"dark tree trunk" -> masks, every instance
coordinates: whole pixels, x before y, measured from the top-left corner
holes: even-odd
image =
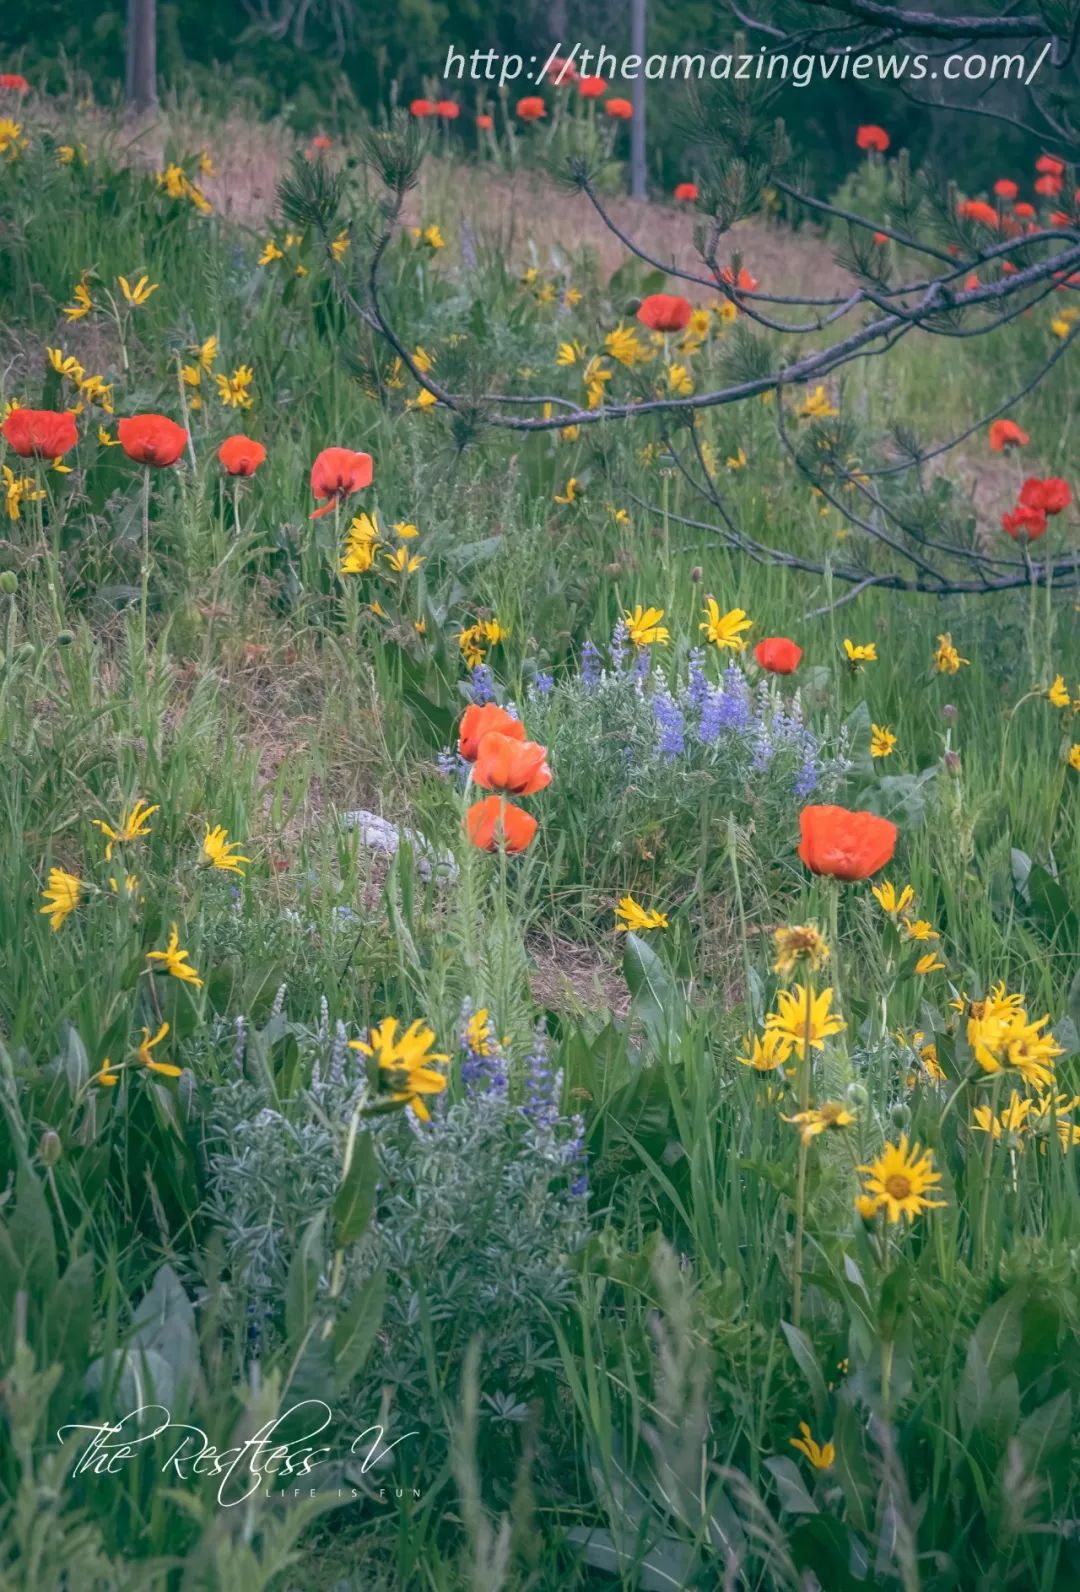
[[[156,0],[128,0],[127,17],[125,101],[130,110],[144,111],[157,104],[156,65]]]

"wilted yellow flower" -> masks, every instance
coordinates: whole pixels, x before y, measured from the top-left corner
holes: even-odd
[[[746,467],[747,463],[747,457],[744,449],[740,446],[735,455],[728,456],[725,462],[728,469],[733,471],[740,470]]]
[[[825,1102],[820,1108],[810,1108],[796,1113],[791,1116],[782,1115],[783,1120],[797,1126],[803,1143],[809,1143],[815,1137],[831,1128],[842,1128],[853,1124],[856,1120],[855,1115],[841,1102]]]
[[[196,987],[202,987],[203,982],[193,967],[188,965],[189,953],[179,948],[178,927],[174,922],[170,927],[170,933],[165,950],[146,952],[148,960],[161,963],[163,971],[183,982],[191,983]]]
[[[645,609],[638,603],[632,612],[628,611],[623,616],[627,636],[636,647],[650,646],[655,644],[666,645],[670,638],[670,631],[659,622],[664,618],[664,610],[653,607]]]
[[[79,876],[55,867],[50,870],[46,887],[42,893],[45,904],[39,909],[42,914],[49,915],[51,928],[54,933],[58,931],[66,919],[79,905],[81,893],[81,882]]]
[[[159,284],[151,284],[147,275],[141,276],[133,288],[127,277],[120,275],[118,280],[123,296],[127,303],[133,307],[145,305],[152,293],[158,290]]]
[[[112,436],[103,426],[99,426],[97,433],[99,443],[103,446],[109,447],[114,446],[120,446],[119,439]]]
[[[1012,1135],[1019,1138],[1028,1128],[1027,1118],[1034,1106],[1032,1098],[1023,1098],[1015,1090],[1011,1093],[1009,1101],[998,1117],[987,1104],[975,1108],[973,1127],[978,1131],[989,1132],[995,1140]]]
[[[81,281],[73,288],[73,295],[74,303],[64,307],[63,313],[66,319],[70,322],[80,319],[90,312],[93,306],[91,297],[85,282]]]
[[[400,574],[410,574],[416,572],[425,560],[423,556],[415,554],[410,555],[407,548],[403,546],[384,554],[386,561],[394,571]]]
[[[708,640],[722,650],[743,651],[747,644],[741,633],[752,628],[752,622],[741,608],[735,608],[722,615],[715,599],[711,596],[706,599],[706,620],[699,624],[699,630],[703,632]]]
[[[181,1076],[181,1070],[178,1066],[157,1060],[152,1054],[153,1049],[164,1040],[170,1030],[170,1024],[164,1021],[151,1039],[148,1027],[142,1029],[143,1039],[136,1052],[137,1059],[151,1070],[166,1076],[177,1077]]]
[[[898,896],[891,881],[882,881],[882,883],[871,887],[871,892],[885,913],[891,916],[897,916],[903,913],[916,897],[910,884],[904,885]]]
[[[572,365],[585,356],[585,346],[576,339],[560,343],[556,357],[556,364],[563,367]]]
[[[925,976],[931,973],[945,969],[946,963],[938,955],[937,951],[931,951],[920,957],[915,965],[915,973],[920,976]]]
[[[938,637],[938,645],[933,655],[936,672],[955,675],[961,667],[969,664],[969,660],[961,657],[952,642],[951,633],[941,633]]]
[[[830,949],[815,924],[800,925],[775,929],[773,937],[776,951],[774,971],[782,977],[788,977],[799,964],[805,964],[810,970],[815,971],[822,967],[829,957]]]
[[[645,932],[668,927],[668,920],[666,915],[657,910],[643,908],[632,896],[628,895],[620,899],[616,912],[616,932]]]
[[[74,356],[65,354],[58,348],[47,347],[46,351],[50,366],[59,374],[65,377],[77,385],[84,379],[85,373],[84,369]]]
[[[576,477],[570,477],[562,493],[554,493],[554,501],[561,504],[568,505],[575,503],[580,491],[579,484]]]
[[[251,859],[238,853],[239,842],[228,842],[228,831],[219,825],[212,829],[208,827],[202,844],[203,859],[218,870],[233,873],[243,877],[244,871],[240,864],[249,863]]]
[[[115,844],[132,842],[150,835],[149,818],[160,809],[158,805],[148,806],[141,799],[136,801],[130,810],[121,816],[118,827],[114,828],[104,821],[97,819],[91,821],[107,838],[105,853],[105,861],[111,860]]]
[[[837,417],[840,411],[832,405],[823,385],[819,385],[805,400],[798,410],[799,417],[818,419]]]
[[[2,480],[2,489],[8,518],[14,521],[19,520],[22,502],[33,502],[42,500],[46,494],[33,477],[25,476],[16,476],[10,467],[5,464],[0,469]]]
[[[808,1423],[800,1421],[799,1428],[801,1436],[788,1441],[806,1456],[815,1469],[823,1470],[831,1468],[835,1462],[836,1454],[835,1446],[831,1441],[819,1446],[813,1438]]]

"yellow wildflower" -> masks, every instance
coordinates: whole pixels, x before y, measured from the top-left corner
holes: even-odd
[[[179,948],[177,924],[173,923],[170,927],[170,933],[165,950],[146,952],[149,961],[162,963],[164,972],[183,982],[191,983],[196,987],[202,987],[203,982],[193,967],[188,965],[189,953]]]
[[[54,933],[58,931],[66,919],[79,905],[81,893],[81,882],[79,876],[55,867],[49,871],[48,884],[42,893],[45,903],[39,910],[50,917],[50,927]]]

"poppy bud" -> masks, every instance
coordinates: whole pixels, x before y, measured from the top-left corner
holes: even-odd
[[[43,1164],[48,1167],[55,1166],[62,1156],[62,1144],[59,1136],[53,1129],[48,1129],[43,1134],[39,1142],[38,1153]]]
[[[942,716],[945,722],[949,724],[955,724],[959,718],[959,710],[954,704],[947,704],[942,707]]]
[[[56,645],[60,647],[66,647],[72,645],[75,639],[74,633],[71,630],[65,629],[58,632],[56,638]]]
[[[17,591],[18,583],[18,578],[15,572],[10,570],[5,570],[0,575],[0,592],[6,595],[13,595]]]
[[[955,777],[959,777],[961,770],[961,761],[959,753],[952,749],[945,751],[943,758],[944,767],[951,776]]]
[[[703,570],[701,566],[697,565],[692,568],[690,572],[690,579],[693,584],[699,583],[703,578]]]

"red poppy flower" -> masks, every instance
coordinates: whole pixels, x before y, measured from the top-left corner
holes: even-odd
[[[896,825],[889,820],[869,812],[853,811],[834,805],[815,805],[803,808],[800,814],[800,834],[799,857],[812,872],[846,881],[865,880],[885,865],[893,856],[898,832]]]
[[[633,116],[633,107],[631,102],[623,98],[611,98],[605,102],[604,108],[607,115],[611,118],[619,120],[630,120]]]
[[[502,843],[508,853],[519,853],[525,850],[534,838],[537,828],[537,820],[530,814],[508,802],[502,796],[492,795],[475,803],[467,812],[467,830],[471,842],[481,850],[496,852]]]
[[[692,314],[692,307],[689,301],[680,295],[651,294],[642,301],[637,311],[637,319],[644,325],[652,330],[664,332],[674,332],[683,330],[689,322]]]
[[[975,290],[981,285],[977,273],[972,272],[965,278],[964,285],[964,289],[969,292]]]
[[[857,129],[856,140],[857,147],[861,150],[883,152],[890,147],[890,138],[886,131],[876,124],[864,124]]]
[[[29,82],[22,74],[14,73],[1,73],[0,78],[0,90],[23,95],[29,92],[30,86]]]
[[[1056,157],[1044,154],[1038,158],[1035,164],[1035,169],[1037,173],[1059,176],[1063,176],[1065,167],[1063,161]]]
[[[1036,179],[1034,186],[1035,192],[1041,196],[1051,198],[1057,197],[1063,189],[1063,179],[1060,175],[1048,173]]]
[[[1027,202],[1018,202],[1014,207],[1014,216],[1021,219],[1030,219],[1036,217],[1036,211],[1034,206]]]
[[[346,497],[370,485],[373,477],[373,463],[370,454],[332,446],[320,452],[313,465],[310,480],[312,492],[317,499],[328,499],[324,506],[314,511],[310,517],[315,518],[332,511],[336,505]]]
[[[578,89],[581,96],[587,99],[597,99],[602,97],[606,91],[608,86],[607,80],[600,76],[592,75],[581,77],[578,83]]]
[[[159,414],[147,413],[121,419],[118,423],[117,432],[119,441],[128,457],[137,462],[157,467],[167,467],[176,464],[188,442],[188,432],[170,418]]]
[[[1000,452],[1011,446],[1023,447],[1029,443],[1030,437],[1011,419],[998,419],[991,423],[989,430],[989,443],[991,451]]]
[[[739,270],[737,279],[730,267],[725,267],[721,272],[721,280],[729,285],[737,287],[742,292],[755,292],[759,286],[759,281],[744,267]]]
[[[458,119],[460,113],[460,107],[456,102],[449,100],[440,100],[434,104],[434,111],[437,116],[446,120]]]
[[[538,96],[525,96],[517,102],[516,111],[519,118],[525,121],[534,121],[542,119],[546,116],[546,107],[542,98]]]
[[[770,672],[783,675],[789,675],[797,669],[802,655],[802,649],[792,640],[782,637],[770,637],[762,640],[754,647],[755,656],[761,667]]]
[[[242,434],[235,434],[225,439],[218,451],[219,460],[229,475],[239,477],[251,477],[266,458],[266,449],[262,444]]]
[[[1058,211],[1052,211],[1049,218],[1051,225],[1057,227],[1064,227],[1070,224],[1071,218],[1068,212]]]
[[[961,203],[958,210],[961,218],[981,223],[989,227],[999,227],[999,215],[997,210],[985,201],[977,200],[969,200]]]
[[[488,733],[497,732],[504,737],[523,742],[527,739],[524,725],[495,703],[491,702],[482,705],[470,704],[463,716],[459,730],[459,753],[469,763],[476,761],[480,742]]]
[[[480,788],[499,791],[514,796],[534,795],[551,784],[551,772],[546,760],[546,748],[538,743],[522,740],[490,730],[481,738],[473,770],[473,780]]]
[[[998,179],[993,186],[993,191],[996,196],[1009,200],[1015,200],[1018,194],[1018,186],[1014,181],[1007,179]]]
[[[1004,513],[1001,520],[1002,528],[1014,539],[1022,538],[1028,541],[1034,541],[1044,534],[1047,528],[1047,518],[1045,510],[1018,503],[1013,513]]]
[[[879,231],[874,233],[872,237],[873,243],[880,246],[887,244],[889,240],[888,234]]]
[[[48,459],[59,459],[77,443],[77,434],[74,417],[70,413],[20,408],[11,411],[2,426],[3,437],[20,457],[36,457]]]
[[[699,197],[699,190],[695,183],[687,181],[678,183],[674,189],[674,195],[675,201],[691,203],[696,202]]]
[[[412,116],[419,118],[427,118],[436,115],[436,107],[434,103],[424,98],[416,98],[409,104],[409,111]]]
[[[493,117],[487,113],[481,113],[476,116],[475,123],[478,130],[490,130],[494,127]]]
[[[572,84],[578,80],[578,72],[572,61],[558,57],[554,57],[549,64],[546,75],[556,86]]]
[[[1039,510],[1048,515],[1056,515],[1068,507],[1071,501],[1071,491],[1067,481],[1054,477],[1040,479],[1032,477],[1023,482],[1019,496],[1019,504],[1030,509]]]

